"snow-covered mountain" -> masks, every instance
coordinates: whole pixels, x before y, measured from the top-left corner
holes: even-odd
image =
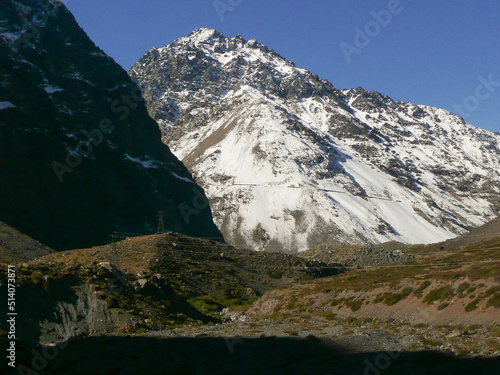
[[[394,240],[409,243],[427,243],[440,241],[464,233],[496,216],[500,209],[500,135],[470,125],[461,118],[441,109],[393,100],[382,94],[361,89],[338,90],[329,82],[294,64],[255,40],[246,41],[240,35],[229,39],[212,29],[200,28],[162,48],[152,48],[128,72],[143,90],[150,114],[161,126],[164,141],[186,165],[209,196],[215,221],[229,243],[263,250],[296,252],[327,240],[354,243],[374,243]]]

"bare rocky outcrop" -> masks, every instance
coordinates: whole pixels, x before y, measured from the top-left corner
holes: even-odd
[[[75,337],[82,337],[101,334],[109,334],[119,332],[123,332],[126,327],[134,327],[140,323],[141,319],[121,309],[116,309],[110,308],[108,303],[99,297],[99,293],[88,284],[84,284],[74,288],[75,297],[76,301],[74,303],[62,302],[57,302],[55,309],[55,319],[42,321],[40,325],[41,330],[43,333],[39,338],[40,344],[52,344],[62,342]]]

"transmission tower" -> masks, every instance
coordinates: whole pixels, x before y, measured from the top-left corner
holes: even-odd
[[[164,233],[165,231],[164,227],[163,212],[161,209],[158,213],[158,225],[157,234],[160,233]]]

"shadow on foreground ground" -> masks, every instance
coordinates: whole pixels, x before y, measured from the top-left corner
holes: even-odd
[[[17,367],[17,371],[4,367],[4,356],[0,370],[1,374],[87,375],[138,374],[152,375],[157,374],[219,374],[257,374],[261,375],[270,374],[325,374],[368,375],[395,374],[399,375],[424,374],[467,374],[480,375],[499,374],[500,358],[488,359],[460,359],[433,352],[407,353],[364,353],[358,354],[346,353],[343,348],[328,346],[316,339],[264,338],[231,341],[220,338],[169,338],[161,339],[142,337],[101,337],[74,339],[64,347],[32,350],[17,348]],[[5,353],[5,346],[2,342],[2,352]]]

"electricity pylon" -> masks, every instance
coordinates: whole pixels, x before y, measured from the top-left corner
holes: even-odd
[[[158,225],[157,234],[162,233],[166,232],[165,231],[164,227],[163,212],[161,209],[158,213]]]

